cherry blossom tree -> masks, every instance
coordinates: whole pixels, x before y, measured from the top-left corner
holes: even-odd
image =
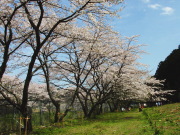
[[[9,76],[5,75],[2,79],[0,86],[0,89],[1,99],[5,99],[7,102],[18,110],[20,110],[20,106],[22,102],[22,93],[24,82],[18,78],[17,77]],[[29,94],[28,105],[27,109],[28,107],[29,118],[33,117],[32,116],[32,107],[38,106],[37,100],[38,101],[42,100],[41,101],[41,102],[45,101],[49,99],[49,97],[45,88],[44,85],[35,83],[31,83],[29,89]]]
[[[15,2],[11,2],[10,0],[7,1],[3,0],[1,1],[0,2],[0,8],[1,6],[0,13],[0,52],[1,52],[0,59],[0,80],[5,72],[7,67],[7,64],[11,56],[12,55],[13,55],[15,51],[19,49],[25,41],[31,34],[31,32],[25,33],[19,29],[18,28],[21,24],[22,28],[24,26],[23,23],[19,24],[18,19],[19,19],[18,15],[20,11],[20,9],[28,2],[23,2],[17,5],[15,5]],[[20,32],[21,34],[18,33]]]
[[[64,40],[70,37],[77,38],[83,38],[88,37],[83,32],[80,34],[75,32],[78,28],[86,31],[90,31],[90,29],[87,29],[86,26],[90,27],[104,27],[108,15],[115,15],[116,11],[111,7],[122,2],[118,0],[97,0],[86,0],[82,1],[78,0],[69,0],[65,2],[61,1],[53,0],[15,0],[1,0],[0,5],[1,5],[0,13],[1,11],[0,17],[1,37],[0,41],[1,47],[0,49],[2,53],[0,63],[1,61],[0,77],[2,78],[5,71],[9,68],[11,63],[9,57],[14,54],[20,56],[24,56],[18,52],[22,46],[23,50],[28,53],[26,64],[27,70],[23,73],[25,77],[23,85],[22,92],[21,103],[18,108],[24,117],[28,117],[28,111],[27,107],[29,94],[29,89],[32,78],[35,73],[42,67],[35,67],[37,57],[39,53],[47,43],[58,37],[65,37]],[[25,120],[24,122],[25,126],[29,132],[33,129],[30,121],[27,126]],[[9,104],[13,101],[8,100]]]
[[[65,45],[60,44],[63,46],[58,47],[55,47],[55,45],[47,44],[49,45],[45,47],[38,56],[39,63],[41,66],[42,72],[42,76],[45,81],[46,87],[47,92],[50,99],[55,108],[54,122],[59,122],[60,120],[59,121],[60,108],[60,104],[61,102],[66,100],[67,98],[68,91],[65,91],[64,87],[59,90],[57,90],[57,85],[54,85],[54,74],[55,65],[54,61],[56,61],[57,57],[61,57],[59,55],[61,54],[60,52],[68,43],[63,44]],[[61,76],[61,73],[59,71],[55,73]],[[57,52],[58,55],[56,55]],[[66,98],[66,99],[63,98],[67,97]],[[60,81],[59,79],[58,81]],[[69,94],[68,96],[70,96]]]
[[[75,86],[76,98],[78,99],[84,113],[85,117],[91,117],[93,113],[97,111],[101,108],[103,103],[109,102],[114,105],[116,105],[113,110],[117,109],[118,105],[123,101],[127,102],[137,100],[145,101],[149,98],[149,95],[158,94],[155,90],[160,89],[161,82],[152,78],[151,79],[147,77],[148,73],[144,68],[143,64],[137,62],[137,60],[143,52],[140,48],[143,45],[136,45],[134,44],[136,37],[127,38],[124,40],[120,40],[117,35],[113,37],[111,32],[111,37],[109,38],[108,34],[103,34],[96,39],[94,43],[88,42],[75,42],[68,48],[66,52],[67,56],[66,61],[62,61],[57,64],[62,71],[70,74],[62,74],[67,82]],[[148,85],[151,83],[153,85]]]
[[[137,57],[135,52],[136,50],[138,54],[142,51],[137,51],[140,46],[131,47],[130,44],[134,38],[127,39],[128,43],[125,43],[125,41],[121,41],[118,35],[112,32],[103,30],[104,31],[96,31],[94,36],[96,40],[93,42],[82,41],[80,42],[74,42],[71,46],[67,48],[65,53],[67,56],[66,60],[62,61],[58,63],[56,61],[58,71],[63,70],[64,73],[70,72],[67,74],[62,74],[67,82],[75,86],[76,97],[79,101],[81,105],[84,112],[85,117],[90,117],[99,105],[101,105],[111,97],[114,92],[113,87],[113,83],[116,79],[113,78],[121,75],[124,71],[125,67],[129,66],[129,69],[133,64]]]

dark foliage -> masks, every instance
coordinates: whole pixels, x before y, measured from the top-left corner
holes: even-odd
[[[163,61],[160,62],[157,70],[155,74],[156,79],[165,80],[164,85],[164,90],[176,90],[173,94],[173,96],[168,96],[168,99],[173,102],[180,102],[180,49],[175,49],[177,50],[173,50],[171,54]]]

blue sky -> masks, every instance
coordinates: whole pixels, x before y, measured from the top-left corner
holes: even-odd
[[[180,0],[124,0],[125,2],[123,11],[120,12],[121,19],[115,20],[112,23],[115,30],[119,31],[123,36],[127,36],[140,35],[139,39],[138,37],[139,44],[144,44],[148,45],[143,49],[150,54],[143,55],[141,60],[140,61],[141,63],[148,64],[149,66],[149,70],[151,71],[151,75],[155,75],[154,74],[160,61],[163,61],[173,50],[178,48],[178,46],[180,43]]]

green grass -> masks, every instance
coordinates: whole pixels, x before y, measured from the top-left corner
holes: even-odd
[[[96,119],[86,120],[80,120],[70,124],[70,122],[64,122],[64,128],[61,123],[61,125],[56,125],[49,127],[44,127],[36,129],[33,134],[44,135],[92,135],[151,135],[153,134],[153,130],[152,130],[150,125],[145,121],[147,121],[143,116],[141,112],[138,112],[138,110],[135,110],[130,112],[125,112],[109,113],[98,116]]]
[[[144,114],[149,123],[154,131],[154,134],[171,135],[180,135],[180,103],[176,103],[178,104],[173,104],[165,105],[158,107],[149,108],[145,110],[144,109]]]
[[[179,135],[180,133],[180,103],[176,103],[178,104],[174,104],[164,105],[159,107],[145,108],[142,113],[137,111],[139,110],[135,110],[128,112],[124,112],[108,113],[101,115],[98,116],[94,119],[85,120],[79,119],[66,119],[63,124],[58,124],[47,127],[38,127],[34,130],[33,134],[40,135]]]
[[[48,115],[44,114],[42,118],[43,122],[43,126],[39,126],[39,117],[38,113],[34,113],[34,119],[33,123],[34,127],[34,130],[32,134],[37,135],[180,135],[180,102],[175,104],[171,104],[165,105],[158,107],[147,108],[143,109],[143,112],[139,112],[138,109],[133,110],[129,112],[122,112],[108,113],[102,114],[93,119],[82,119],[81,113],[69,113],[65,119],[63,123],[52,124],[45,122],[50,120],[48,120]],[[8,119],[13,116],[7,115],[7,117],[1,117],[0,122],[1,127],[0,128],[0,133],[2,132],[6,133],[8,131],[12,133],[17,124],[14,123],[14,120]]]

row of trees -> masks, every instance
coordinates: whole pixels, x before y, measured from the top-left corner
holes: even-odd
[[[94,112],[100,112],[101,108],[104,103],[109,103],[112,110],[117,108],[120,101],[141,100],[155,99],[157,94],[162,94],[161,91],[157,91],[162,82],[148,76],[148,72],[144,70],[143,65],[137,62],[139,55],[144,52],[139,48],[143,45],[137,45],[135,40],[137,36],[129,37],[123,37],[111,29],[106,22],[110,17],[115,16],[122,9],[115,7],[123,2],[120,0],[69,0],[65,1],[51,0],[1,0],[0,3],[0,76],[0,97],[4,99],[15,108],[19,110],[24,118],[29,117],[28,124],[24,119],[24,124],[25,130],[32,131],[31,114],[28,108],[32,100],[50,100],[56,109],[55,116],[55,122],[64,118],[73,106],[75,101],[79,101],[85,117],[91,117]],[[67,108],[61,118],[58,118],[59,108],[61,102],[67,102]]]

